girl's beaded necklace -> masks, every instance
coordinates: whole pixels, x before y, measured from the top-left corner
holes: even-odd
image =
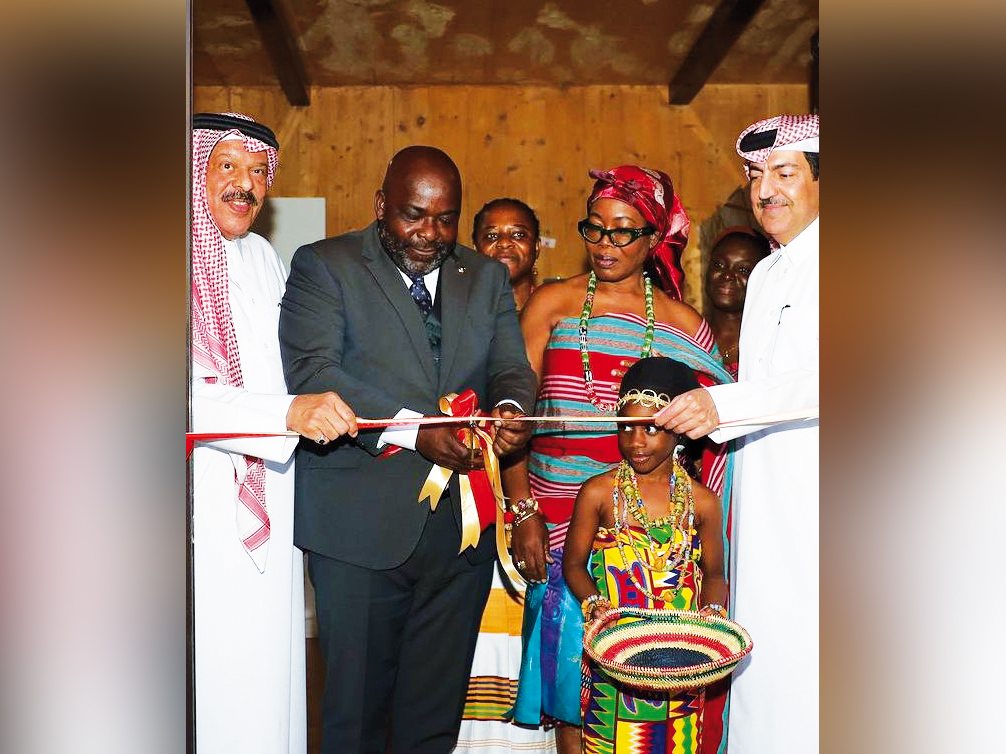
[[[678,460],[679,445],[674,452],[669,494],[669,514],[654,521],[650,521],[641,497],[636,476],[628,462],[623,460],[617,468],[613,496],[613,513],[616,543],[626,571],[633,585],[654,602],[665,602],[674,597],[679,589],[674,589],[671,596],[658,597],[637,580],[627,559],[621,535],[623,531],[637,562],[651,572],[666,572],[675,570],[688,561],[692,555],[692,540],[691,533],[694,522],[694,502],[690,480]],[[629,531],[628,519],[630,515],[644,528],[648,542],[648,546],[653,562],[652,566],[642,556],[635,544]],[[660,530],[669,525],[671,529],[665,539],[663,531],[658,531],[655,538],[653,530]]]
[[[579,322],[579,342],[587,397],[594,406],[604,412],[614,412],[616,407],[615,403],[605,403],[599,399],[594,388],[593,380],[587,343],[587,331],[588,321],[592,310],[597,281],[595,273],[591,272],[588,283],[586,296]],[[640,359],[650,356],[654,333],[655,317],[653,303],[652,283],[648,276],[644,276],[644,293],[645,311],[647,322]]]

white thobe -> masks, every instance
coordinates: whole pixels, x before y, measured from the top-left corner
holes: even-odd
[[[734,674],[730,703],[729,754],[805,754],[818,750],[819,423],[816,419],[767,427],[749,426],[718,430],[710,435],[716,442],[740,437],[735,474],[732,541],[732,601],[735,620],[748,630],[754,643],[753,652]],[[819,217],[795,239],[760,262],[750,275],[740,334],[739,382],[709,388],[722,422],[816,407],[819,403]]]
[[[297,437],[219,441],[193,450],[194,623],[197,751],[201,754],[303,754],[306,750],[306,689],[302,553],[293,546],[293,455]],[[229,283],[229,298],[241,362],[243,389],[205,382],[210,373],[193,362],[192,425],[194,432],[285,432],[286,414],[293,397],[287,394],[279,350],[278,321],[286,277],[277,255],[266,240],[251,233],[238,241],[225,241]],[[260,572],[243,547],[236,519],[238,502],[235,469],[243,476],[246,466],[243,453],[266,460],[266,504],[272,526],[264,572]]]

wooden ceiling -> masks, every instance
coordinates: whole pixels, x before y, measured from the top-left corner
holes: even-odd
[[[704,83],[731,84],[806,83],[810,78],[811,38],[818,29],[817,0],[614,0],[356,0],[193,0],[193,81],[196,86],[283,86],[289,97],[298,86],[476,84],[570,86],[601,84],[671,85],[671,100],[689,101]]]

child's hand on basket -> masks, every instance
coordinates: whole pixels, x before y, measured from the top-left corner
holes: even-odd
[[[728,618],[727,610],[721,605],[717,603],[711,603],[702,607],[699,612],[699,616],[706,617],[715,616],[717,617]]]
[[[600,602],[595,605],[591,618],[591,622],[595,622],[600,620],[607,614],[610,609],[610,605]]]
[[[592,597],[585,613],[585,623],[592,624],[604,617],[611,608],[610,601],[603,597]]]

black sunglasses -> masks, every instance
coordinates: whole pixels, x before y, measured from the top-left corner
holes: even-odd
[[[591,222],[587,219],[583,219],[576,225],[580,234],[587,242],[595,244],[600,243],[606,235],[615,247],[624,247],[634,242],[643,236],[649,236],[656,232],[656,228],[652,226],[646,226],[642,228],[618,228],[606,229]]]

